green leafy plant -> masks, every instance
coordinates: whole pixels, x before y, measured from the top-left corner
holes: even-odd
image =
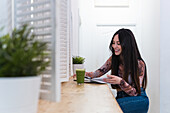
[[[47,43],[45,42],[40,41],[36,39],[34,34],[31,33],[32,28],[27,25],[24,25],[19,28],[21,29],[14,29],[11,35],[11,36],[8,34],[1,37],[0,38],[0,77],[15,77],[34,76],[38,75],[43,71],[44,71],[49,64],[50,60],[46,59],[49,54],[46,52],[44,51],[47,51]]]
[[[73,64],[83,64],[85,60],[85,58],[78,56],[74,56],[73,58],[72,56],[73,62]]]

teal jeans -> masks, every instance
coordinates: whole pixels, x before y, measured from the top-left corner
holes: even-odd
[[[117,96],[116,99],[121,108],[123,112],[124,113],[147,113],[148,111],[149,106],[149,102],[148,95],[147,97],[145,90],[144,92],[143,88],[141,88],[141,95],[135,96],[131,96],[127,95],[124,91],[121,91],[117,92]]]

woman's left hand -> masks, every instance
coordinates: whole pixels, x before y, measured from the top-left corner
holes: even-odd
[[[104,78],[103,81],[111,84],[120,84],[120,81],[123,79],[119,77],[114,75],[107,75],[107,78]]]

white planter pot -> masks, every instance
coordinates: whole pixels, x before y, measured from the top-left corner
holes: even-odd
[[[38,103],[39,95],[40,88],[41,76],[35,76],[33,77],[15,77],[9,78],[3,77],[5,78],[0,78],[0,113],[37,113],[37,107]]]
[[[84,69],[84,64],[73,64],[73,74],[76,74],[76,69]]]

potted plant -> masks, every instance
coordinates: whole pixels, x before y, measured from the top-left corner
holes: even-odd
[[[40,75],[42,71],[44,71],[49,64],[50,60],[46,59],[48,54],[46,51],[47,51],[47,43],[43,42],[40,41],[36,39],[34,34],[31,33],[32,28],[28,27],[28,25],[23,25],[18,29],[14,29],[11,35],[11,36],[8,34],[1,37],[0,38],[0,92],[1,90],[0,97],[0,113],[37,113],[37,107],[39,96],[41,77]]]
[[[83,64],[85,60],[85,58],[78,56],[74,56],[73,58],[72,56],[73,64],[73,74],[76,74],[76,69],[83,69],[84,68],[84,64]]]

